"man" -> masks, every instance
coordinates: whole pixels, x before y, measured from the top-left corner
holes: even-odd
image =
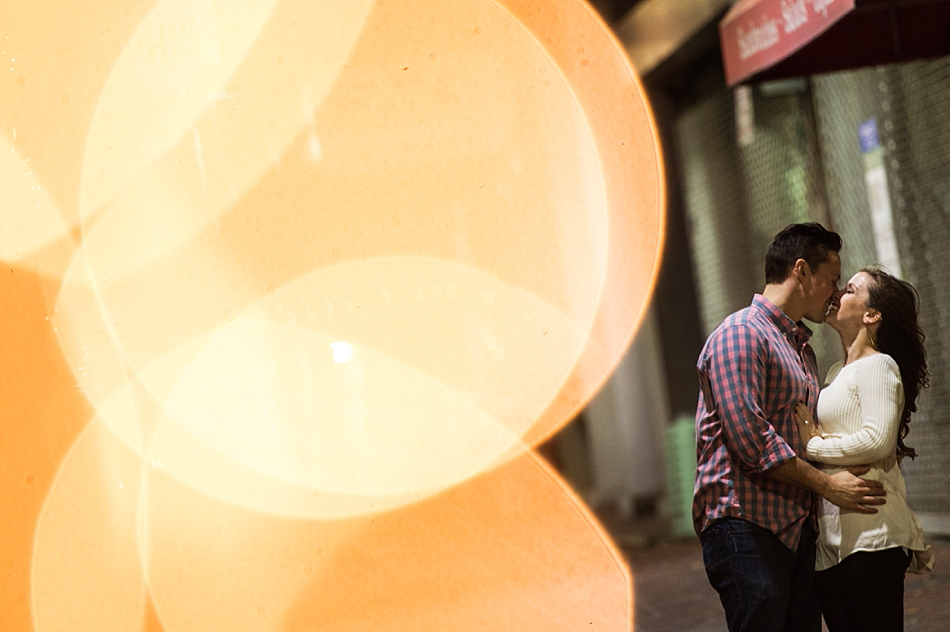
[[[841,238],[816,223],[789,225],[775,237],[766,254],[766,287],[750,306],[729,316],[709,337],[697,363],[701,388],[696,416],[698,466],[693,505],[694,526],[702,542],[704,562],[709,580],[721,597],[730,631],[821,631],[821,620],[813,585],[816,527],[813,491],[845,509],[873,514],[885,495],[880,483],[859,478],[868,468],[860,468],[829,475],[795,456],[805,451],[797,432],[793,411],[799,401],[815,411],[820,386],[814,352],[807,343],[812,333],[800,320],[823,323],[827,310],[838,297]]]

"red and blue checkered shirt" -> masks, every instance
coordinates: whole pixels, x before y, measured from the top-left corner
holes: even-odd
[[[820,386],[814,352],[808,344],[812,331],[802,324],[797,324],[771,302],[757,294],[750,306],[731,315],[711,334],[700,355],[697,365],[701,389],[696,413],[697,471],[693,503],[694,527],[698,535],[715,520],[725,517],[737,517],[769,529],[790,549],[797,549],[805,521],[816,522],[813,513],[814,496],[811,491],[773,479],[765,472],[789,461],[804,450],[793,415],[796,404],[801,401],[815,412]]]

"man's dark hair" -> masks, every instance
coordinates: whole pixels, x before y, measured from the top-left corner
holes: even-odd
[[[841,237],[836,233],[825,229],[820,223],[811,223],[791,224],[776,235],[768,249],[765,260],[766,284],[778,284],[786,280],[791,272],[796,260],[803,259],[814,272],[819,265],[828,261],[830,252],[839,252],[842,245]]]

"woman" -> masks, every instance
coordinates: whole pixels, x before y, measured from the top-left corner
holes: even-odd
[[[916,397],[928,383],[924,335],[918,324],[917,293],[911,285],[875,268],[866,268],[852,277],[825,321],[839,333],[847,359],[833,366],[816,405],[820,426],[811,419],[807,408],[799,404],[796,415],[808,459],[837,467],[871,465],[871,470],[863,477],[883,482],[887,500],[874,515],[843,511],[827,501],[820,503],[816,569],[816,582],[821,610],[830,632],[882,630],[903,630],[903,584],[905,571],[918,572],[932,570],[933,558],[917,519],[907,506],[905,487],[899,464],[904,456],[916,457],[915,451],[904,444],[911,413],[916,412]]]

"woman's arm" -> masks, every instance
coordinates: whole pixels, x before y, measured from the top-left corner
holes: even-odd
[[[895,361],[887,355],[881,354],[864,360],[856,368],[855,376],[861,417],[861,426],[856,432],[830,437],[815,436],[807,440],[806,451],[807,458],[829,464],[847,466],[871,463],[895,454],[900,418],[903,407],[903,390],[899,371]]]

